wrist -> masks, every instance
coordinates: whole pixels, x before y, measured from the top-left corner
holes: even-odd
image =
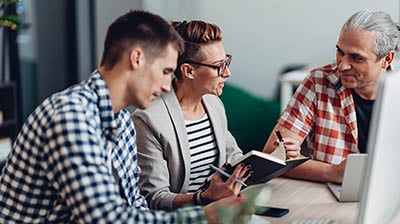
[[[331,182],[340,183],[342,182],[343,174],[344,173],[341,173],[340,167],[338,165],[334,165],[332,164],[330,169],[329,170],[328,174],[327,181]]]
[[[192,198],[193,204],[196,205],[202,205],[201,202],[201,196],[200,198],[201,191],[196,191],[198,192],[193,193]]]
[[[206,192],[204,191],[198,190],[200,191],[195,192],[192,197],[193,202],[195,205],[199,205],[203,206],[208,204],[213,200],[210,200],[206,198],[203,197],[202,193]]]

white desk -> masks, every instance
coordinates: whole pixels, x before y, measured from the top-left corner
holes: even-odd
[[[300,219],[336,219],[340,221],[340,223],[347,224],[353,224],[357,217],[358,205],[359,203],[354,202],[338,203],[325,184],[307,181],[296,180],[285,178],[276,178],[267,183],[267,184],[272,190],[271,198],[266,202],[266,205],[273,207],[289,208],[289,213],[281,218],[265,218],[273,224],[278,223],[282,224],[286,223],[290,224],[292,221]]]
[[[294,87],[295,86],[299,85],[308,74],[309,70],[296,70],[283,74],[280,79],[281,89],[281,94],[280,98],[281,102],[281,111],[283,111],[286,107],[286,106],[290,99],[291,99]]]
[[[338,202],[329,190],[326,184],[314,182],[290,179],[288,178],[276,178],[267,183],[267,184],[272,190],[271,198],[262,205],[273,207],[289,208],[289,213],[284,216],[279,218],[263,217],[273,224],[290,224],[292,221],[302,219],[330,219],[339,220],[339,223],[344,224],[353,224],[357,221],[359,202]],[[400,211],[392,224],[396,223],[400,223]]]

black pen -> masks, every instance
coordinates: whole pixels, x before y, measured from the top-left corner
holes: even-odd
[[[278,138],[279,142],[282,142],[283,144],[284,141],[282,136],[279,130],[275,131],[275,133]]]

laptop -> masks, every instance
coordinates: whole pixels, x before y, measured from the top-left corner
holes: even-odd
[[[342,184],[328,183],[327,184],[328,187],[339,202],[356,202],[360,200],[362,188],[361,186],[364,181],[365,171],[365,167],[367,160],[367,154],[349,154],[347,158],[345,170]]]

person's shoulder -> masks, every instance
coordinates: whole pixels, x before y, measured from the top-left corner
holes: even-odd
[[[337,68],[336,64],[328,64],[323,66],[312,68],[310,71],[310,73],[316,76],[319,76],[333,74],[336,72]]]
[[[134,111],[134,115],[136,113],[147,113],[151,114],[153,113],[157,113],[160,109],[165,107],[165,103],[163,101],[162,97],[159,97],[151,103],[146,109],[137,109]]]
[[[78,85],[74,85],[64,90],[54,94],[49,98],[49,102],[53,105],[54,109],[73,110],[79,109],[80,108],[84,110],[89,108],[88,107],[92,104],[96,104],[97,95],[94,92],[87,88],[83,88],[82,86]]]
[[[65,122],[65,120],[80,118],[82,114],[86,114],[94,111],[89,109],[90,107],[87,102],[93,97],[92,95],[88,96],[82,97],[82,95],[73,90],[74,86],[73,86],[59,92],[53,94],[44,100],[36,108],[27,118],[26,122],[38,128],[41,127],[47,127],[53,125],[54,123]]]
[[[328,83],[335,84],[338,82],[339,78],[337,74],[337,66],[334,62],[333,64],[329,64],[319,67],[314,68],[310,70],[309,80],[310,79],[312,79],[314,83]]]
[[[165,93],[154,101],[145,109],[135,109],[132,115],[133,118],[144,117],[153,117],[151,118],[164,117],[165,119],[165,113],[167,113],[167,104],[166,99],[167,101],[170,93]],[[179,109],[179,105],[177,105],[176,108]]]

